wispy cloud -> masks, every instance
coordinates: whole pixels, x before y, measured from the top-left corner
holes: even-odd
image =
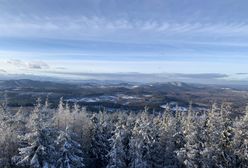
[[[121,35],[131,35],[129,36],[151,33],[146,37],[151,39],[153,35],[154,36],[153,40],[161,35],[165,37],[168,36],[187,36],[187,34],[200,37],[209,35],[230,36],[244,36],[248,35],[248,24],[245,22],[231,23],[233,22],[224,22],[220,23],[210,22],[205,23],[199,22],[185,22],[179,23],[175,21],[155,21],[157,20],[149,21],[137,20],[133,21],[125,19],[110,20],[103,17],[92,16],[92,17],[81,16],[75,17],[52,17],[40,18],[29,16],[19,18],[15,16],[10,18],[0,19],[0,36],[26,36],[39,37],[68,38],[66,39],[74,38],[87,38],[92,39],[98,38],[100,39],[107,36],[111,37],[116,36],[120,38],[125,38]]]
[[[7,71],[3,69],[0,69],[0,73],[7,73]]]
[[[162,82],[177,81],[194,83],[198,83],[219,84],[224,83],[225,79],[229,77],[229,75],[225,74],[211,73],[213,74],[203,73],[196,74],[170,73],[154,73],[150,74],[136,73],[90,73],[72,72],[52,71],[51,71],[46,72],[52,75],[58,75],[70,77],[74,79],[83,79],[104,80],[113,80],[118,81],[139,82]]]
[[[10,59],[12,60],[7,60],[7,64],[11,65],[15,67],[16,69],[20,68],[18,69],[35,69],[39,70],[46,69],[46,70],[50,68],[50,66],[46,63],[42,61],[26,61],[26,62],[21,60],[15,59]]]
[[[34,70],[44,73],[47,71],[60,71],[64,72],[91,73],[109,73],[122,72],[127,73],[127,72],[150,73],[172,73],[177,74],[182,72],[191,74],[194,73],[202,73],[210,74],[214,73],[225,74],[234,74],[242,71],[245,73],[244,69],[246,69],[247,61],[230,62],[215,61],[217,62],[201,61],[179,60],[162,60],[158,61],[148,60],[134,60],[130,61],[122,60],[92,60],[72,59],[68,60],[55,57],[55,59],[48,60],[48,59],[25,60],[6,60],[0,61],[1,67],[8,71],[15,70],[15,71],[20,70],[23,72]],[[203,77],[208,77],[207,75]]]
[[[180,79],[184,79],[182,78],[187,79],[220,79],[229,77],[230,76],[226,74],[214,73],[207,73],[191,74],[175,73],[174,74],[166,75],[164,76],[168,76]],[[161,74],[162,76],[164,75],[162,74]]]
[[[233,64],[228,64],[228,67],[232,66],[233,68],[228,70],[220,69],[223,64],[219,63],[211,63],[195,62],[197,63],[189,62],[167,61],[135,61],[130,62],[122,61],[79,61],[75,60],[65,61],[60,60],[40,61],[32,61],[10,60],[7,61],[6,72],[13,72],[9,74],[20,74],[39,75],[43,75],[53,77],[67,78],[79,80],[87,79],[108,80],[117,80],[139,82],[157,82],[180,81],[184,82],[197,83],[222,84],[229,81],[233,80],[237,81],[241,80],[248,80],[247,75],[243,75],[235,74],[235,72],[245,68],[247,64],[238,64],[234,66]],[[2,66],[0,61],[0,64],[3,68],[6,63],[4,61]],[[181,69],[184,69],[184,73],[181,73]],[[14,71],[10,68],[14,68],[17,70]],[[151,67],[151,69],[146,67]]]
[[[29,62],[28,64],[28,68],[33,69],[49,69],[50,68],[48,64],[44,62],[40,61],[37,61],[33,62]]]
[[[26,63],[21,60],[15,59],[10,59],[12,60],[8,60],[7,63],[8,64],[18,67],[22,68],[25,67],[26,67]]]

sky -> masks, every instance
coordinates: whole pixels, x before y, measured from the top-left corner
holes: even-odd
[[[82,74],[109,74],[113,73],[126,74],[164,74],[177,76],[193,74],[194,78],[199,78],[199,74],[205,77],[214,76],[216,80],[248,81],[248,17],[248,0],[210,0],[204,1],[194,0],[70,0],[0,0],[0,74],[23,74],[57,76],[67,76],[82,77]]]

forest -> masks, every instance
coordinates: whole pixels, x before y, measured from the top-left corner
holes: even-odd
[[[21,107],[15,112],[9,108],[7,100],[1,103],[0,120],[0,167],[5,168],[80,168],[159,168],[221,168],[248,167],[248,107],[241,112],[243,114],[234,118],[232,114],[232,107],[230,103],[212,104],[210,108],[204,112],[198,112],[193,110],[190,104],[187,112],[173,111],[168,107],[163,113],[157,114],[149,113],[146,108],[142,113],[126,112],[117,112],[109,113],[102,111],[96,113],[92,112],[87,112],[86,108],[80,106],[76,104],[72,105],[69,104],[61,98],[57,108],[51,108],[48,100],[42,100],[38,98],[35,105],[31,110],[27,110]]]

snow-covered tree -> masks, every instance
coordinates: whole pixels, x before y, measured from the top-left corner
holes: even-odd
[[[91,118],[93,125],[93,133],[92,137],[91,150],[92,157],[96,159],[96,167],[105,167],[108,163],[108,159],[109,161],[108,155],[110,148],[110,144],[109,140],[111,137],[111,131],[112,131],[109,126],[110,122],[106,121],[106,117],[105,119],[106,114],[105,113],[101,113],[97,115],[96,114],[91,117]]]
[[[62,130],[65,130],[69,123],[69,121],[71,121],[70,109],[68,103],[64,104],[63,96],[62,98],[61,96],[59,103],[56,114],[54,116],[55,124],[57,127],[58,128]]]
[[[10,117],[11,115],[10,114],[10,110],[8,108],[8,97],[7,93],[4,93],[4,99],[1,103],[0,101],[0,116],[3,117]]]
[[[141,132],[140,132],[138,123],[136,123],[132,131],[132,135],[129,144],[129,152],[130,162],[129,167],[132,168],[144,168],[148,167],[146,160],[145,160],[143,155],[144,145],[143,138]]]
[[[145,112],[141,113],[141,117],[137,119],[134,127],[132,131],[132,134],[131,139],[129,145],[130,151],[129,149],[130,160],[130,164],[129,166],[133,168],[146,167],[154,167],[157,165],[157,161],[159,161],[158,156],[158,148],[157,148],[159,144],[158,130],[156,130],[156,127],[153,127],[153,119]]]
[[[0,162],[5,162],[4,163],[4,165],[8,166],[11,162],[11,158],[19,151],[17,151],[18,145],[17,132],[15,131],[15,127],[14,127],[11,125],[5,125],[0,127],[0,135],[1,133],[0,140]],[[0,167],[1,167],[3,163],[2,164],[0,163]]]
[[[44,107],[43,105],[40,110],[41,116],[42,119],[44,124],[46,124],[45,127],[53,126],[52,125],[54,116],[55,110],[50,108],[50,105],[48,97],[47,97],[45,101]]]
[[[229,114],[230,106],[228,105],[223,104],[221,107],[217,107],[217,105],[213,104],[210,110],[206,115],[206,117],[204,123],[203,122],[204,126],[202,129],[201,137],[203,146],[204,148],[202,152],[203,159],[202,164],[206,167],[232,167],[235,159],[234,158],[234,153],[232,145],[233,144],[234,136],[232,122],[231,122]]]
[[[197,132],[197,123],[196,116],[193,114],[191,102],[189,108],[189,109],[186,117],[184,117],[183,124],[183,134],[185,142],[184,146],[180,148],[181,149],[177,152],[179,160],[187,167],[196,167],[200,164],[199,163],[196,158],[197,158],[199,154],[199,150]]]
[[[229,103],[223,103],[221,107],[220,114],[221,114],[220,127],[221,128],[220,140],[218,144],[218,147],[221,152],[219,152],[218,161],[218,165],[222,165],[224,167],[233,167],[235,163],[234,164],[235,159],[233,147],[234,139],[234,133],[233,122],[231,118],[230,117],[231,107]]]
[[[126,132],[125,127],[124,129],[121,123],[117,123],[116,130],[115,128],[114,135],[111,137],[110,142],[111,140],[111,149],[108,155],[109,157],[109,161],[107,167],[108,168],[126,168],[127,166],[127,154],[126,152],[124,143]]]
[[[73,119],[69,122],[69,125],[74,133],[76,133],[78,137],[78,141],[81,145],[85,153],[89,153],[91,150],[91,144],[92,136],[93,126],[92,122],[88,116],[89,114],[87,113],[85,108],[81,107],[75,103],[71,113],[71,117],[69,118]]]
[[[30,132],[21,137],[21,141],[24,142],[22,145],[26,143],[26,146],[19,148],[19,157],[16,161],[16,165],[19,166],[27,167],[28,166],[34,168],[52,168],[55,166],[56,154],[55,146],[54,142],[55,140],[56,134],[53,129],[43,127],[44,125],[42,120],[42,116],[40,111],[41,109],[40,99],[39,98],[30,118],[29,123]]]
[[[0,103],[0,147],[0,166],[9,166],[9,165],[11,162],[11,158],[18,152],[17,149],[18,144],[17,133],[17,129],[16,131],[17,126],[15,122],[15,119],[11,113],[8,107],[8,102],[7,93],[6,95],[5,93],[3,102]]]
[[[248,165],[248,129],[248,106],[246,106],[245,114],[240,120],[236,121],[235,128],[235,134],[234,147],[236,158],[236,162],[235,166],[238,167],[247,167]]]
[[[160,138],[159,142],[160,144],[160,148],[158,151],[162,152],[161,153],[162,164],[160,166],[164,167],[173,168],[179,167],[180,164],[178,159],[176,153],[182,146],[183,148],[184,142],[183,133],[181,124],[181,117],[179,113],[178,114],[177,112],[175,116],[171,115],[167,115],[169,114],[165,112],[160,123],[160,128],[158,129],[160,132]]]
[[[84,167],[83,150],[82,152],[81,146],[79,143],[72,139],[72,135],[73,133],[67,128],[65,132],[61,131],[57,141],[59,148],[58,153],[59,151],[59,158],[56,165],[57,168],[80,168]]]
[[[187,128],[184,133],[185,138],[185,144],[183,148],[182,147],[180,151],[182,155],[183,163],[184,163],[186,167],[208,167],[205,162],[207,157],[205,149],[205,145],[206,139],[205,134],[206,136],[205,125],[205,116],[200,116],[196,114],[191,116],[191,119],[187,118],[187,123],[186,128]]]
[[[51,168],[55,167],[56,153],[54,145],[53,131],[52,131],[48,129],[44,129],[40,130],[36,130],[38,131],[33,135],[27,135],[26,138],[28,138],[29,142],[27,147],[20,148],[19,151],[20,156],[19,160],[16,164],[19,166],[29,166],[35,168],[42,168],[51,167]]]

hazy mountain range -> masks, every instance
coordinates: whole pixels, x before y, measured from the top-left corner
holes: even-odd
[[[152,83],[177,82],[194,83],[203,84],[207,84],[230,85],[248,85],[247,74],[240,73],[232,75],[213,73],[188,74],[178,73],[156,73],[152,74],[152,73],[148,74],[144,73],[84,73],[62,72],[50,72],[47,74],[35,74],[37,75],[31,74],[10,74],[6,72],[2,71],[0,74],[0,80],[23,79],[27,79],[44,81],[79,82],[84,82],[91,81],[117,83],[123,82],[140,83]]]

